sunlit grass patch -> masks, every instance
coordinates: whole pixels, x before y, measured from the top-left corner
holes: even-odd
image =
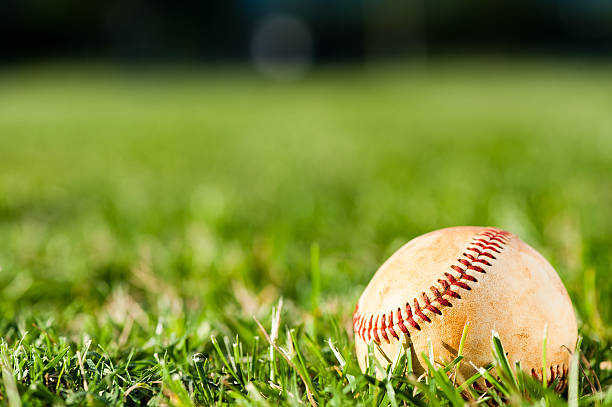
[[[297,83],[273,84],[242,70],[173,70],[143,74],[104,67],[58,67],[5,70],[0,75],[0,326],[1,401],[9,405],[97,404],[156,405],[286,405],[340,405],[456,405],[461,403],[612,405],[612,281],[610,277],[612,214],[612,76],[606,66],[563,66],[539,62],[492,64],[450,61],[424,69],[405,66],[328,69]],[[514,232],[545,255],[558,270],[574,302],[583,339],[564,392],[557,396],[552,385],[519,373],[515,361],[504,361],[502,344],[492,342],[495,364],[480,367],[493,376],[493,388],[479,392],[455,382],[455,367],[471,361],[459,357],[419,378],[412,374],[411,357],[401,356],[382,377],[360,371],[354,355],[351,316],[358,296],[380,263],[410,238],[448,225],[494,225]]]

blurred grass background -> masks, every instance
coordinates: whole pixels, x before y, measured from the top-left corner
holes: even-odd
[[[512,231],[544,254],[559,272],[576,306],[582,332],[606,350],[610,347],[612,312],[612,175],[612,68],[609,64],[522,60],[438,60],[425,65],[400,63],[318,69],[297,83],[272,82],[241,68],[176,68],[134,69],[105,65],[40,65],[17,69],[5,67],[0,73],[0,329],[7,342],[19,341],[25,331],[48,332],[78,344],[90,339],[121,356],[130,349],[159,351],[180,337],[190,342],[181,349],[187,359],[194,351],[210,352],[210,334],[253,337],[251,314],[266,319],[272,304],[284,297],[286,323],[302,324],[322,339],[331,333],[312,329],[313,317],[322,314],[349,332],[354,303],[378,266],[400,245],[419,234],[451,225],[492,225]],[[311,251],[320,249],[320,280],[312,284]],[[44,334],[31,343],[43,346]]]

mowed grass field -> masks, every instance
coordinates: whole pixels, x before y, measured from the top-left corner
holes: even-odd
[[[352,314],[357,298],[379,265],[407,240],[432,230],[453,225],[492,225],[509,230],[540,251],[556,268],[573,299],[583,340],[581,367],[570,383],[570,404],[612,405],[612,66],[563,62],[438,61],[424,66],[397,65],[319,70],[297,83],[274,83],[242,69],[123,68],[103,66],[35,66],[0,70],[0,329],[1,403],[12,405],[262,405],[461,405],[463,401],[439,373],[418,381],[399,373],[381,382],[360,374],[353,351]],[[491,403],[562,405],[568,402],[568,390],[559,397],[537,386],[517,390],[502,380],[501,386],[484,397]],[[280,348],[272,348],[252,317],[257,319]],[[283,298],[278,319],[271,316]]]

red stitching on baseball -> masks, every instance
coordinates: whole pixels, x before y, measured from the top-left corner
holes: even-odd
[[[389,328],[392,328],[393,324],[393,311],[390,311],[388,318]],[[394,329],[389,329],[390,332],[393,337],[397,340],[401,339],[400,338],[398,334],[396,333]]]
[[[406,307],[406,311],[408,316],[406,320],[410,323],[411,326],[420,331],[421,329],[417,322],[413,319],[413,314],[409,303],[407,302],[405,306]]]
[[[408,336],[410,336],[409,332],[407,328],[404,324],[403,317],[402,319],[401,312],[401,308],[398,308],[397,312],[398,318],[397,316],[398,321],[398,325],[403,333]]]
[[[552,385],[555,380],[558,379],[558,382],[555,387],[555,391],[560,391],[564,389],[566,385],[568,370],[567,366],[565,364],[561,365],[550,365],[548,375],[547,381],[549,386]],[[532,377],[538,381],[542,381],[541,371],[532,368],[531,373]]]
[[[418,298],[412,299],[414,313],[409,301],[405,303],[405,317],[399,306],[396,312],[396,322],[393,321],[393,310],[387,314],[367,315],[360,314],[358,306],[356,306],[353,318],[354,331],[366,342],[373,340],[380,345],[382,336],[386,343],[390,343],[390,335],[399,341],[399,331],[410,337],[410,327],[417,330],[421,330],[420,325],[415,321],[414,316],[418,316],[422,321],[432,323],[431,318],[423,312],[427,311],[434,315],[442,315],[441,307],[453,307],[452,303],[446,297],[461,300],[460,294],[450,288],[455,287],[466,290],[472,290],[468,282],[478,282],[475,277],[466,272],[470,270],[480,273],[486,273],[485,269],[479,265],[492,266],[491,262],[485,259],[496,260],[494,253],[500,253],[510,241],[510,233],[494,228],[488,228],[474,237],[468,245],[461,258],[457,260],[457,264],[451,264],[449,268],[460,275],[455,276],[448,272],[444,272],[444,278],[437,279],[441,288],[433,286],[429,288],[433,296],[432,300],[425,292],[421,293],[421,304]],[[558,365],[555,372],[551,366],[551,377],[564,377],[563,373],[559,371],[560,367]],[[565,370],[565,366],[560,369]]]
[[[487,265],[487,266],[491,266],[491,263],[486,260],[478,258],[477,259],[473,261],[475,262]]]
[[[550,376],[551,377],[547,378],[548,386],[551,386],[557,378],[558,381],[554,388],[555,392],[560,392],[566,387],[567,381],[568,369],[565,364],[560,365],[549,365],[550,372]],[[483,393],[489,389],[493,389],[500,394],[489,381],[485,379],[485,384],[486,388],[484,388],[476,382],[472,383],[472,388],[478,392]],[[532,368],[530,371],[531,376],[540,383],[542,380],[541,371]]]
[[[375,342],[380,343],[380,339],[378,335],[378,331],[380,330],[378,327],[378,325],[379,315],[376,316],[376,321],[375,323],[376,329],[373,329],[373,333]]]
[[[434,295],[435,297],[435,301],[437,301],[440,305],[450,307],[452,307],[452,303],[451,303],[447,300],[443,298],[443,294],[434,286],[433,285],[430,289]]]
[[[458,280],[453,276],[449,273],[445,273],[445,277],[446,275],[448,283],[451,285],[457,286],[466,290],[471,290],[471,288],[465,283]],[[465,275],[465,279],[473,279],[470,281],[472,281],[476,280],[472,276],[465,274],[466,275],[462,274],[463,278]]]
[[[449,282],[445,280],[441,279],[438,280],[438,281],[444,290],[444,291],[443,295],[447,295],[453,297],[451,298],[455,298],[460,299],[461,297],[459,294],[454,291],[453,292],[450,288],[451,286]]]
[[[382,321],[380,330],[383,337],[387,343],[390,343],[387,332],[386,317],[384,313],[382,316]]]
[[[470,265],[469,267],[468,265],[468,270],[473,270],[482,273],[486,273],[486,271],[482,268],[478,266],[476,266]]]

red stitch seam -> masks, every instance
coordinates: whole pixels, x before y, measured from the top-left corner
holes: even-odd
[[[564,380],[566,379],[568,371],[567,367],[563,364],[564,365],[550,365],[547,374],[548,378],[547,379],[548,385],[551,385],[558,377],[560,382],[556,385],[562,389],[565,385]],[[533,378],[539,381],[542,381],[541,371],[535,369],[531,369],[531,374]]]
[[[403,316],[401,307],[390,311],[386,314],[368,315],[361,314],[356,306],[353,318],[354,331],[366,342],[374,341],[380,344],[382,340],[389,344],[392,337],[398,340],[400,331],[410,337],[410,328],[421,330],[420,324],[415,320],[416,316],[423,322],[432,323],[431,318],[424,313],[425,309],[431,313],[431,317],[442,314],[442,307],[453,307],[450,298],[461,299],[461,295],[451,288],[472,290],[468,282],[478,282],[476,278],[466,272],[473,271],[480,273],[486,273],[484,266],[492,266],[491,261],[496,260],[495,254],[499,254],[509,242],[511,233],[494,228],[488,228],[474,237],[456,264],[452,264],[449,268],[460,275],[455,276],[448,272],[444,272],[444,278],[437,279],[441,287],[429,287],[434,298],[430,298],[426,292],[421,293],[421,303],[417,297],[412,300],[412,308],[410,302],[406,302]],[[556,372],[551,371],[551,375],[560,376],[557,366]]]
[[[558,381],[553,389],[557,392],[561,392],[567,385],[568,369],[564,363],[563,365],[553,365],[549,366],[549,377],[547,378],[548,386],[551,386],[557,379]],[[485,380],[485,384],[486,388],[484,388],[476,382],[472,383],[472,388],[482,393],[494,387],[489,381]],[[530,372],[532,377],[536,380],[541,382],[541,371],[532,368]]]

